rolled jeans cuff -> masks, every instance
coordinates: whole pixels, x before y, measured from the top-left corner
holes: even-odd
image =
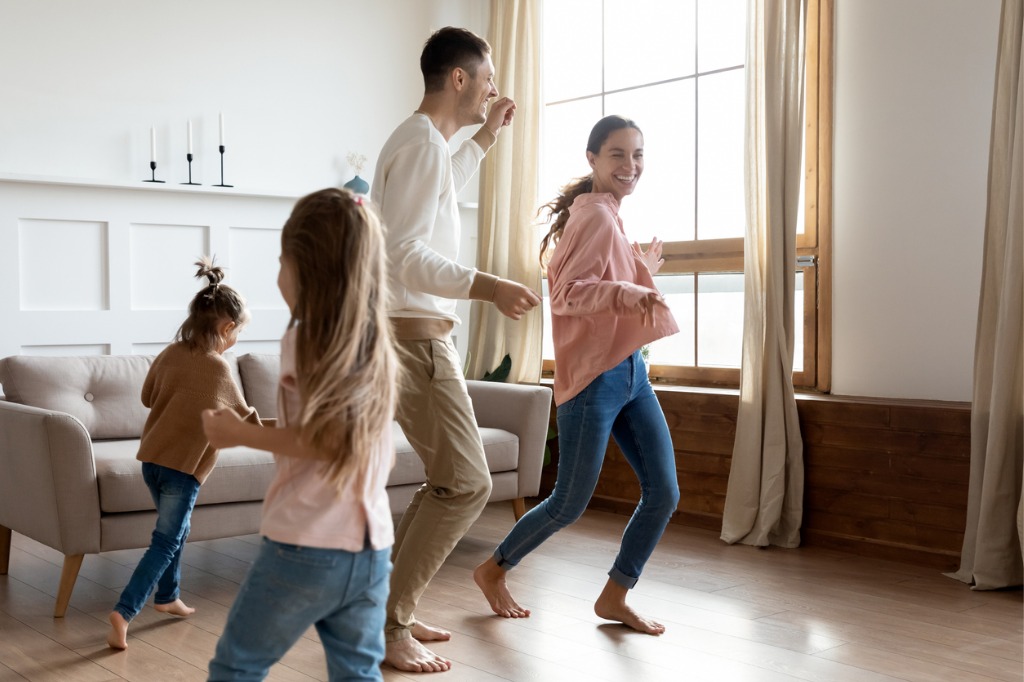
[[[638,578],[626,575],[617,568],[613,566],[608,574],[612,581],[619,585],[628,589],[632,589],[638,581]]]

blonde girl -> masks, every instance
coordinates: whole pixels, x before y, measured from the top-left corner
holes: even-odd
[[[387,599],[393,526],[385,485],[394,458],[390,432],[398,367],[385,308],[387,302],[382,226],[360,197],[342,189],[325,189],[300,199],[283,229],[278,286],[292,314],[282,342],[278,429],[255,429],[227,410],[206,412],[203,418],[209,440],[222,447],[239,444],[273,451],[278,469],[264,501],[260,551],[236,598],[210,666],[209,680],[260,680],[310,626],[315,626],[325,651],[330,680],[379,680],[384,650],[384,608]]]
[[[190,303],[188,316],[177,331],[175,341],[154,359],[142,388],[142,403],[151,410],[144,427],[137,457],[142,463],[142,473],[157,510],[157,521],[151,542],[109,618],[112,627],[106,642],[113,648],[126,649],[128,624],[139,613],[155,586],[154,609],[184,618],[195,611],[180,599],[180,559],[190,528],[190,517],[200,486],[214,468],[217,452],[204,435],[201,416],[204,409],[220,409],[259,425],[255,410],[248,407],[222,354],[234,345],[239,333],[250,317],[244,300],[234,289],[222,283],[225,272],[210,259],[201,258],[196,276],[208,282]]]

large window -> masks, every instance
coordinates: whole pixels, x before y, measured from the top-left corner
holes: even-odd
[[[540,197],[547,202],[571,179],[589,173],[584,151],[590,128],[601,116],[615,113],[634,119],[644,132],[645,170],[634,194],[623,201],[621,213],[629,239],[647,243],[653,236],[664,240],[666,263],[656,279],[680,326],[680,333],[650,345],[651,379],[696,384],[738,384],[743,330],[743,240],[745,221],[743,174],[746,0],[545,0],[543,151]],[[804,211],[799,224],[794,379],[798,386],[828,390],[828,334],[827,232],[828,188],[817,169],[830,167],[830,127],[818,123],[829,118],[830,62],[817,57],[830,51],[831,32],[820,32],[816,26],[831,22],[831,0],[809,0]],[[550,324],[546,324],[545,369],[553,369]]]

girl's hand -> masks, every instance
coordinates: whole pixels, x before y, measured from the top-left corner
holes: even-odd
[[[218,449],[235,446],[241,444],[238,437],[239,427],[244,426],[243,422],[236,412],[230,409],[223,408],[216,410],[203,410],[202,419],[204,431],[211,446]]]
[[[647,251],[645,253],[638,242],[633,242],[633,251],[645,264],[651,275],[656,274],[664,263],[662,256],[662,250],[663,242],[654,236]]]

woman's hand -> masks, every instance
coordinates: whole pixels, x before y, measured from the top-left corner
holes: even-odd
[[[204,431],[211,446],[218,449],[240,445],[239,433],[244,423],[235,411],[225,408],[215,410],[203,410],[202,419]]]
[[[645,264],[652,276],[658,272],[664,263],[662,256],[662,250],[663,242],[654,236],[647,251],[645,253],[638,242],[633,242],[633,251]]]
[[[642,324],[645,327],[654,327],[656,323],[656,310],[658,305],[666,305],[660,293],[653,291],[647,293],[637,301],[637,309],[641,316]]]

